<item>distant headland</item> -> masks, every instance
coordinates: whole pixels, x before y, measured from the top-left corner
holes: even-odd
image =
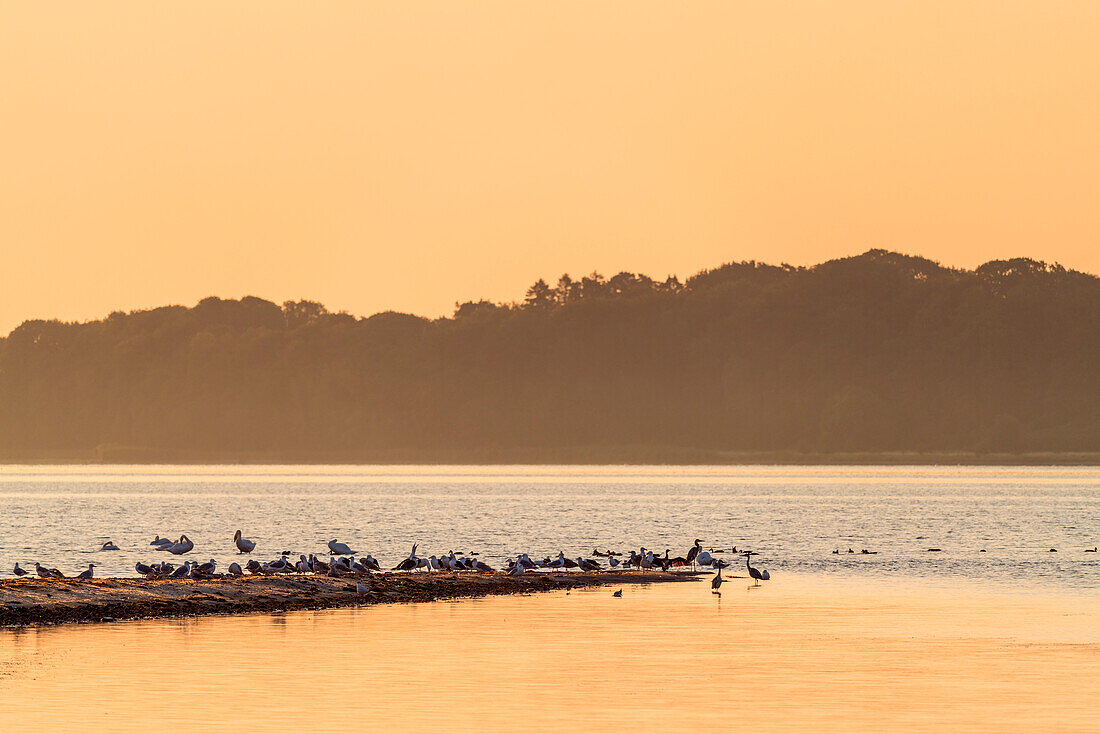
[[[0,341],[0,461],[148,463],[823,463],[1100,464],[1100,278],[1027,258],[989,262],[973,270],[952,269],[923,258],[873,250],[810,267],[737,262],[701,272],[683,281],[626,273],[538,281],[516,303],[458,303],[453,316],[434,320],[389,311],[361,319],[309,301],[274,303],[254,297],[122,313],[86,323],[28,320]]]

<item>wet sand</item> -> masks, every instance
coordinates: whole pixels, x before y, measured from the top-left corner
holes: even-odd
[[[145,618],[284,611],[399,602],[421,602],[505,594],[520,594],[610,584],[642,584],[693,580],[696,575],[684,572],[628,571],[591,573],[569,572],[552,573],[540,572],[514,577],[501,573],[381,573],[334,578],[325,576],[276,576],[220,577],[202,581],[182,580],[147,581],[142,579],[22,579],[0,580],[0,626],[78,622],[95,622]],[[366,594],[357,592],[357,584],[371,588]]]

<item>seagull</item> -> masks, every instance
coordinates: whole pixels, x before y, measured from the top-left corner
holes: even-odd
[[[362,564],[370,571],[382,571],[376,559],[374,559],[372,555],[368,554],[364,559],[360,559]]]
[[[361,595],[372,593],[371,587],[364,586],[361,582],[356,582],[356,594]]]
[[[764,580],[770,580],[770,573],[766,570],[762,570],[752,567],[749,563],[750,554],[745,553],[746,564],[750,577],[756,581],[755,585],[759,585],[759,581]]]
[[[36,562],[35,565],[35,569],[39,577],[46,579],[52,578],[53,576],[50,569],[43,567],[40,563]]]
[[[620,561],[614,556],[610,556],[608,561],[611,568],[615,568],[620,565]]]
[[[338,542],[335,538],[327,543],[327,545],[333,555],[351,555],[355,553],[347,544]]]
[[[577,565],[581,571],[598,571],[602,569],[597,563],[588,559],[584,559],[583,557],[579,557],[575,560]]]
[[[17,561],[13,570],[13,574],[18,577],[21,577],[27,574],[27,571],[20,567]]]
[[[228,568],[228,573],[233,576],[243,576],[244,572],[239,563],[233,561]]]
[[[110,540],[103,544],[100,550],[103,551],[116,551],[121,549]]]
[[[185,535],[181,535],[179,540],[174,544],[168,547],[166,550],[174,555],[181,555],[190,552],[194,547],[194,543]]]
[[[214,559],[210,559],[207,563],[200,564],[192,570],[205,575],[214,573],[216,567],[216,563]]]
[[[154,568],[147,565],[139,561],[135,565],[135,569],[137,573],[143,576],[151,576],[154,572]]]
[[[250,553],[254,550],[256,543],[248,539],[242,537],[242,532],[239,528],[235,533],[234,537],[234,541],[239,553],[244,554]]]
[[[169,577],[173,579],[184,579],[190,577],[192,561],[185,561],[182,566],[174,571]]]
[[[93,568],[94,564],[89,563],[87,569],[76,576],[75,578],[80,579],[93,579]]]
[[[721,575],[721,568],[719,567],[717,572],[715,576],[712,580],[712,590],[719,591],[720,587],[723,582]]]

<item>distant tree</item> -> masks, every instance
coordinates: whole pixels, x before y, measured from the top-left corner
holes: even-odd
[[[317,302],[305,300],[293,301],[288,301],[283,302],[283,312],[286,326],[293,329],[304,325],[316,322],[328,314],[326,307]]]
[[[546,308],[554,304],[555,300],[555,295],[553,290],[543,279],[539,279],[527,290],[524,303],[525,306],[531,308]]]

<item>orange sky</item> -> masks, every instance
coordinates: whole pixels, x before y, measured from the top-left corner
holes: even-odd
[[[537,277],[630,270],[663,277],[739,259],[808,263],[883,246],[969,267],[992,258],[1029,255],[1100,273],[1100,2],[1016,0],[620,2],[321,2],[26,2],[0,1],[0,333],[31,317],[97,318],[111,311],[250,294],[277,300],[306,297],[361,315],[389,308],[431,315],[449,313],[457,299],[517,299]]]

